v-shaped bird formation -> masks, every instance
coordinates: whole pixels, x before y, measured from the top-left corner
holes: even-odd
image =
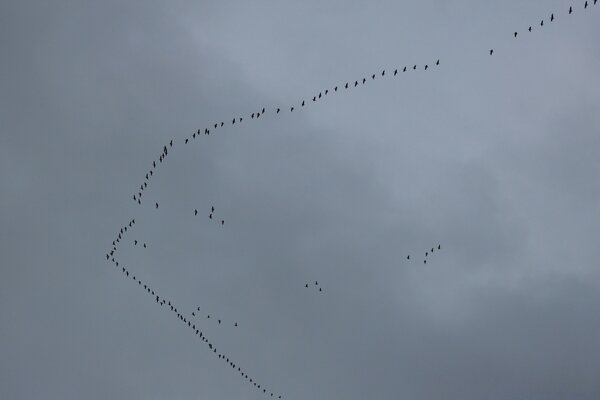
[[[385,79],[392,80],[402,76],[407,76],[410,71],[429,71],[440,66],[441,62],[438,58],[428,63],[398,65],[390,68],[380,68],[374,73],[370,73],[352,80],[344,80],[298,100],[293,104],[272,106],[268,108],[262,106],[243,116],[235,116],[225,120],[211,123],[183,138],[183,144],[187,145],[200,138],[219,132],[226,126],[237,127],[268,115],[274,118],[286,113],[290,113],[316,104],[321,101],[352,92],[357,88],[373,81]],[[200,314],[200,307],[191,313],[193,320],[188,317],[190,313],[184,313],[170,300],[160,295],[147,283],[119,262],[116,256],[119,247],[126,235],[135,225],[135,219],[132,219],[118,230],[106,257],[125,278],[130,278],[140,288],[159,306],[171,312],[203,342],[211,352],[235,371],[245,380],[266,395],[280,399],[282,395],[277,394],[260,384],[230,357],[223,352],[218,352],[216,347],[201,330],[200,325],[210,320],[219,325],[226,325],[221,319],[209,314]],[[159,154],[145,174],[144,180],[132,195],[133,201],[140,205],[149,184],[174,148],[175,140],[170,140],[162,148]],[[552,12],[535,24],[524,27],[525,32],[532,33],[560,19],[560,15],[567,16],[576,14],[576,9],[571,5],[559,12]],[[221,216],[217,216],[213,205],[208,213],[194,209],[194,216],[206,215],[209,220],[224,226],[226,220]],[[441,244],[424,250],[423,265],[435,254],[441,251]],[[305,289],[314,288],[318,293],[323,293],[322,287],[316,282],[305,283]],[[587,10],[597,4],[597,0],[584,1],[580,9]],[[527,35],[517,30],[510,33],[514,39],[519,39]],[[147,248],[146,243],[134,238],[133,245]],[[497,53],[492,47],[485,51],[491,56]],[[238,327],[238,322],[227,322],[228,326]],[[159,210],[159,203],[154,201],[154,210]],[[407,253],[406,260],[411,261],[411,255]]]

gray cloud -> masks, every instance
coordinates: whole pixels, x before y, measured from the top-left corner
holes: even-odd
[[[134,217],[137,222],[119,249],[119,262],[189,313],[197,307],[223,319],[227,327],[202,319],[197,323],[215,344],[266,387],[289,398],[600,399],[598,325],[598,208],[599,56],[596,48],[598,5],[568,16],[563,1],[494,4],[430,2],[233,2],[121,3],[24,2],[0,5],[0,72],[1,168],[0,393],[2,398],[265,398],[205,348],[193,334],[105,260],[104,255],[118,228]],[[298,102],[328,88],[380,72],[385,67],[387,76],[301,109]],[[130,199],[153,161],[170,138],[176,143],[145,192],[141,208]],[[241,115],[245,121],[184,146],[182,140],[196,130]],[[440,67],[389,77],[394,67],[435,62],[440,57]],[[541,30],[537,23],[554,11],[558,19]],[[212,204],[224,228],[205,218]],[[424,252],[439,243],[443,246],[423,265]],[[274,116],[274,106],[287,110],[294,103],[298,112]],[[256,122],[247,116],[265,106],[269,111]],[[318,279],[324,293],[303,286]],[[147,250],[131,245],[134,238],[148,244]]]

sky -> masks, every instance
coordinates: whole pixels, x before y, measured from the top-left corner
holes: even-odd
[[[119,262],[188,315],[200,306],[196,323],[214,344],[268,389],[286,399],[535,399],[600,399],[600,245],[600,75],[600,4],[583,8],[584,0],[458,1],[213,1],[105,1],[0,1],[0,399],[268,399],[224,363],[173,314],[105,259],[120,228],[133,218],[137,220],[117,249]],[[141,206],[131,199],[168,141],[175,142],[145,189]],[[184,139],[222,120],[225,125],[184,145]],[[365,77],[369,83],[331,93],[332,88]],[[311,98],[326,89],[331,92],[316,103]],[[394,77],[392,71],[407,65],[409,70]],[[266,107],[259,120],[249,116]]]

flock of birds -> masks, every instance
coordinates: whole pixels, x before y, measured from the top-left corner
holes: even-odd
[[[119,245],[128,231],[132,229],[135,224],[134,218],[121,228],[112,242],[112,246],[106,256],[124,276],[131,279],[149,295],[153,298],[158,305],[172,311],[181,322],[193,331],[200,340],[207,345],[210,351],[215,354],[231,368],[240,373],[240,376],[266,395],[282,399],[281,395],[275,394],[260,384],[228,356],[218,351],[198,327],[177,308],[172,301],[158,295],[152,287],[134,275],[124,266],[119,264],[116,254]],[[310,98],[301,100],[295,104],[287,107],[273,107],[274,114],[278,115],[288,109],[290,113],[296,109],[303,108],[312,102],[315,103],[328,96],[366,84],[369,80],[366,76],[353,81],[348,81],[321,91]],[[144,181],[133,195],[133,200],[141,205],[144,191],[148,188],[149,181],[156,173],[158,168],[165,160],[173,146],[174,141],[170,140],[168,144],[164,145],[158,157],[158,162],[154,160],[150,169],[146,172]],[[378,76],[382,78],[388,76],[395,77],[408,71],[420,69],[426,71],[430,69],[430,64],[415,64],[392,68],[388,70],[382,69],[377,73],[369,74],[370,81],[374,81]],[[210,135],[226,125],[224,121],[220,121],[202,129],[193,132],[191,136],[184,139],[184,143],[187,144],[203,135]],[[264,106],[258,111],[250,113],[247,119],[252,120],[257,120],[268,112]],[[428,258],[435,252],[436,247],[426,250],[423,263],[427,264]],[[245,119],[240,116],[231,119],[231,125],[241,124]],[[596,6],[597,0],[584,1],[583,9],[587,9],[591,4]],[[214,215],[215,211],[214,205],[207,218],[217,220]],[[552,23],[556,20],[556,15],[552,12],[547,20]],[[568,16],[574,13],[573,6],[568,7]],[[323,291],[316,280],[314,285],[319,292]],[[439,66],[441,60],[437,59],[431,66]],[[494,49],[489,49],[489,56],[494,55]],[[542,28],[546,20],[542,19],[539,24]],[[528,26],[527,31],[532,32],[534,26]],[[514,38],[518,38],[518,30],[513,33]],[[305,288],[313,286],[306,282]],[[198,215],[198,210],[194,209],[194,215]],[[157,201],[154,208],[160,208]],[[221,218],[220,222],[223,226],[225,221]],[[195,312],[191,312],[193,317],[197,317]],[[407,260],[411,259],[410,255],[406,255]],[[217,319],[218,324],[222,323],[221,319]],[[439,243],[436,250],[441,250]],[[212,319],[209,314],[206,319]],[[139,244],[136,239],[134,245]],[[146,249],[146,242],[142,245]],[[200,312],[200,306],[196,310]],[[234,327],[238,326],[236,321]]]
[[[120,269],[123,275],[127,278],[131,278],[141,288],[143,284],[143,291],[153,298],[160,307],[164,307],[174,313],[178,319],[186,326],[193,331],[196,336],[204,343],[213,354],[217,355],[218,359],[226,363],[233,370],[240,373],[240,376],[264,394],[277,399],[282,399],[282,395],[276,394],[259,383],[244,369],[231,358],[224,353],[218,351],[216,347],[196,325],[180,311],[174,303],[166,298],[161,296],[151,287],[133,274],[124,266],[119,264],[116,254],[120,243],[124,238],[127,231],[132,229],[136,219],[132,219],[125,225],[120,230],[116,237],[113,241],[111,250],[106,254],[106,258],[112,262],[118,270]],[[238,326],[238,322],[234,322],[234,327]],[[195,317],[195,311],[191,314]],[[221,324],[220,318],[217,323]],[[198,312],[201,307],[197,307]],[[208,315],[209,320],[211,315]]]

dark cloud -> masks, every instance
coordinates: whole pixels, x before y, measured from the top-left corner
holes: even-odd
[[[218,348],[267,388],[288,398],[600,399],[598,327],[598,202],[599,62],[595,41],[599,8],[576,6],[570,17],[561,1],[493,4],[430,2],[315,2],[231,2],[121,3],[20,2],[0,5],[0,89],[2,213],[0,304],[0,390],[3,398],[263,398],[175,318],[103,257],[120,226],[136,218],[118,252],[119,262],[187,313],[202,307],[197,324]],[[385,70],[387,76],[300,108],[319,91]],[[165,144],[176,141],[137,206],[131,197]],[[229,124],[184,146],[184,138],[221,120]],[[422,70],[390,77],[394,68],[415,64]],[[540,30],[538,22],[555,11],[557,20]],[[424,72],[422,66],[439,58],[442,65]],[[274,115],[275,106],[287,111],[293,103],[298,112]],[[248,118],[264,106],[268,110],[258,121]],[[425,250],[442,245],[423,265]],[[245,121],[232,127],[230,118],[242,116]],[[206,218],[214,204],[216,222]],[[134,238],[149,246],[132,246]]]

